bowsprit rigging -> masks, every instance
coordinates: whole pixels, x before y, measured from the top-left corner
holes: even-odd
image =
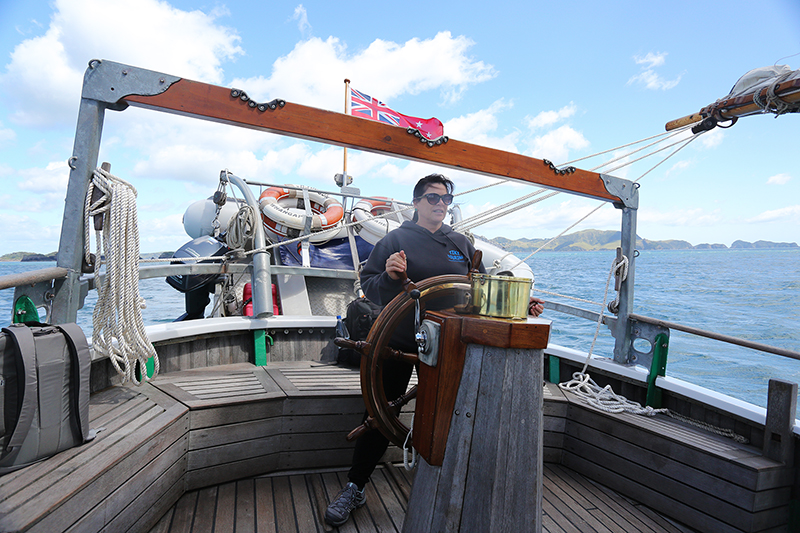
[[[666,131],[693,124],[692,133],[698,133],[710,130],[724,122],[731,121],[729,125],[719,127],[730,127],[741,117],[757,114],[773,113],[777,116],[800,111],[800,70],[793,70],[787,65],[754,68],[739,79],[728,95],[703,108],[699,112],[666,123]]]

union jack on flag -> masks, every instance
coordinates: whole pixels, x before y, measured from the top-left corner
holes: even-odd
[[[443,136],[443,123],[435,118],[425,119],[404,115],[391,109],[383,103],[360,91],[350,88],[351,96],[351,115],[377,121],[404,128],[410,127],[419,130],[427,139],[436,139]]]

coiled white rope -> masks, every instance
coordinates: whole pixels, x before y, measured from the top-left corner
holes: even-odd
[[[625,412],[647,416],[653,416],[659,413],[666,413],[669,409],[658,409],[648,406],[643,406],[615,393],[609,384],[602,388],[597,385],[588,374],[581,372],[574,372],[572,380],[558,384],[561,389],[578,395],[588,404],[604,412],[617,413]]]
[[[231,218],[228,224],[226,236],[226,242],[231,249],[244,249],[248,242],[252,240],[255,230],[256,224],[260,222],[254,208],[248,205],[245,205],[240,208],[235,216]]]
[[[101,283],[97,285],[98,299],[93,312],[92,346],[96,353],[107,355],[124,382],[131,381],[138,385],[155,377],[160,369],[159,358],[145,331],[140,309],[147,307],[139,292],[139,237],[136,204],[137,191],[132,185],[102,169],[96,169],[88,190],[85,207],[85,251],[87,263],[92,263],[89,259],[90,243],[90,220],[96,215],[103,215],[103,228],[96,233],[97,258],[94,273],[97,281],[101,263],[106,265],[105,274]],[[154,362],[153,376],[147,376],[146,364],[150,357]],[[100,198],[93,202],[92,197],[95,189],[102,193]]]

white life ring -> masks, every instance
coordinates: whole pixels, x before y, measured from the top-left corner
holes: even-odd
[[[389,232],[399,227],[401,223],[396,214],[385,217],[376,218],[377,216],[385,214],[394,210],[392,199],[379,197],[375,199],[362,199],[354,205],[351,216],[353,222],[358,223],[355,227],[359,236],[369,243],[374,245]],[[413,216],[413,209],[407,209],[398,213],[403,220],[411,220]]]
[[[279,187],[270,187],[259,196],[259,204],[266,231],[278,240],[299,237],[305,226],[306,219],[302,190]],[[344,231],[341,227],[344,213],[342,205],[338,200],[318,192],[309,190],[308,197],[311,203],[310,209],[313,213],[310,229],[312,233],[311,242],[316,244],[340,237]]]

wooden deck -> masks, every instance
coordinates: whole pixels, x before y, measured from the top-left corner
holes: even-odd
[[[360,423],[364,410],[357,370],[309,362],[282,362],[259,368],[245,363],[161,375],[152,386],[112,388],[92,396],[90,411],[91,428],[103,428],[96,440],[0,478],[0,531],[129,531],[133,532],[202,531],[326,531],[321,517],[328,502],[342,488],[353,447],[343,439],[346,432]],[[761,457],[760,451],[663,417],[654,419],[598,412],[552,384],[545,384],[543,414],[544,457],[543,524],[546,532],[690,532],[663,517],[672,516],[702,532],[787,532],[787,495],[794,470]],[[401,531],[412,481],[403,469],[387,466],[378,471],[369,486],[367,503],[341,531]],[[383,459],[392,463],[402,459],[399,449],[392,448]]]
[[[190,492],[184,495],[149,533],[173,533],[228,532],[232,533],[341,532],[401,532],[412,481],[411,476],[403,467],[388,464],[377,469],[367,487],[367,504],[353,513],[351,520],[338,529],[324,523],[323,517],[327,504],[347,481],[346,471],[333,471],[266,476],[233,482]],[[686,533],[692,531],[675,524],[649,509],[589,480],[573,471],[555,464],[545,464],[543,487],[543,532],[548,533],[614,533],[622,531],[629,533]]]

